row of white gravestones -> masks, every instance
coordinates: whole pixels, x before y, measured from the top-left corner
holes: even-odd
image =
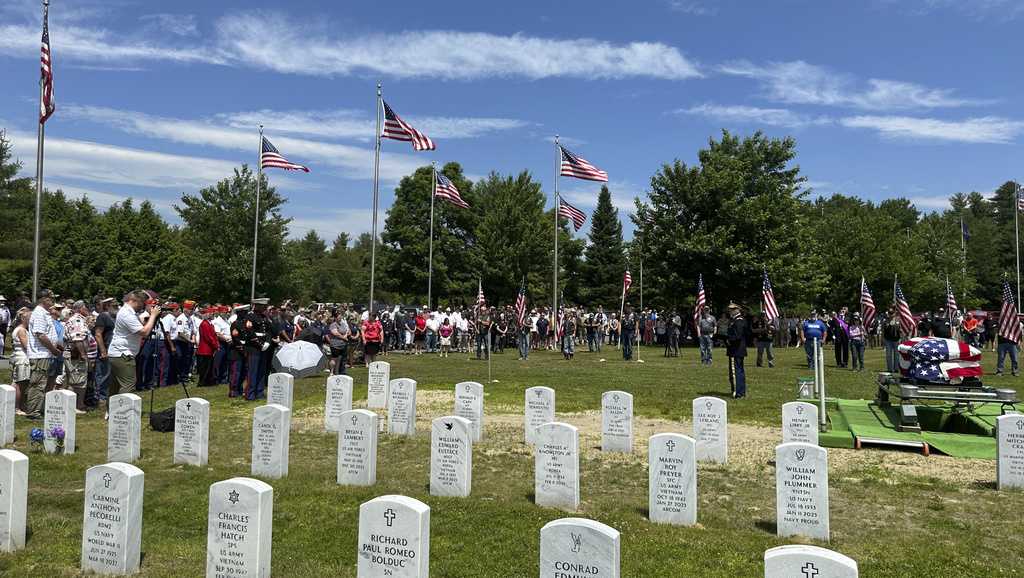
[[[15,435],[16,393],[16,389],[10,385],[0,385],[0,447],[4,447],[13,443]]]
[[[272,403],[255,408],[253,415],[251,450],[251,475],[275,479],[284,477],[288,475],[291,410],[282,405]]]
[[[1008,414],[996,418],[997,458],[997,489],[1024,488],[1024,414]]]
[[[0,449],[0,552],[10,552],[25,547],[27,504],[27,491],[29,460],[25,455],[17,451],[8,449]]]
[[[455,385],[454,415],[467,419],[471,424],[472,442],[477,443],[483,438],[484,424],[484,386],[476,382],[463,382]]]
[[[389,399],[387,408],[388,414],[388,433],[395,435],[410,436],[415,435],[416,409],[416,397],[417,381],[406,378],[400,378],[391,381],[389,385]]]
[[[107,461],[114,462],[132,463],[139,459],[141,452],[141,430],[142,400],[140,396],[132,393],[127,393],[111,396],[108,401],[108,437]]]
[[[540,426],[555,421],[555,392],[551,387],[537,386],[526,389],[524,403],[524,434],[525,444],[536,445],[537,431]]]
[[[439,417],[432,421],[431,434],[430,495],[454,497],[468,497],[471,491],[472,479],[472,456],[473,448],[472,433],[473,425],[468,419],[457,416]]]
[[[368,368],[368,382],[367,405],[369,409],[382,409],[387,408],[390,399],[389,395],[390,375],[390,363],[382,361],[371,362]]]
[[[378,417],[376,413],[363,409],[345,411],[340,417],[340,429],[338,433],[337,468],[337,483],[341,485],[370,486],[376,483],[377,448],[378,434]]]
[[[818,416],[818,407],[811,403],[799,401],[784,403],[782,409],[782,443],[797,442],[803,442],[818,445],[819,441]]]
[[[577,427],[561,422],[549,422],[537,428],[535,448],[535,503],[540,506],[557,508],[572,511],[577,510],[580,500],[579,473],[579,437]]]
[[[632,453],[633,439],[633,395],[622,391],[609,391],[602,394],[602,443],[602,451]]]
[[[332,375],[327,379],[324,423],[326,432],[341,432],[345,425],[343,421],[343,414],[352,409],[353,389],[353,380],[349,375]]]
[[[89,468],[86,473],[81,555],[81,567],[83,571],[104,574],[124,575],[138,573],[141,555],[144,472],[134,465],[118,462],[112,462]]]
[[[701,397],[693,400],[692,404],[693,436],[696,442],[696,460],[724,464],[728,462],[728,434],[727,405],[724,400],[713,397]]]
[[[76,396],[74,392],[67,390],[54,390],[46,393],[44,400],[44,450],[48,453],[58,453],[75,454],[76,426]],[[65,433],[62,442],[55,434],[59,428]]]
[[[818,445],[802,442],[789,442],[777,446],[775,454],[776,476],[776,514],[777,534],[782,537],[793,536],[802,536],[825,541],[830,540],[829,521],[829,492],[827,451]]]
[[[293,408],[294,385],[294,378],[291,374],[285,373],[273,373],[267,376],[267,404],[275,404],[280,405],[290,410]]]
[[[198,466],[205,466],[208,461],[210,406],[207,400],[195,397],[179,399],[175,405],[175,422],[173,452],[173,463]]]

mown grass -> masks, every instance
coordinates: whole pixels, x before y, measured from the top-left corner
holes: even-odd
[[[406,494],[431,505],[431,572],[433,576],[536,576],[541,526],[567,514],[533,505],[533,454],[522,444],[520,427],[493,422],[474,452],[473,492],[469,499],[435,498],[428,494],[429,438],[422,421],[415,439],[380,438],[377,485],[365,489],[335,485],[336,439],[321,430],[324,379],[313,378],[297,382],[289,477],[271,483],[274,488],[273,574],[280,577],[355,576],[358,506],[383,494]],[[863,467],[854,471],[831,471],[831,547],[858,560],[863,576],[1024,576],[1024,533],[1017,530],[1024,492],[999,492],[986,485],[966,485],[894,472],[884,467]],[[698,527],[657,526],[646,521],[647,473],[642,460],[586,452],[581,462],[583,504],[578,515],[602,521],[621,531],[623,576],[760,576],[764,549],[787,542],[774,536],[774,469],[770,463],[700,467]],[[142,576],[175,578],[201,576],[205,566],[207,493],[212,482],[249,474],[252,404],[226,399],[224,387],[192,390],[212,403],[210,466],[198,468],[171,465],[172,434],[143,431],[143,454],[137,465],[146,472]],[[487,412],[521,413],[524,387],[546,385],[556,388],[559,413],[599,409],[602,391],[619,388],[634,393],[636,414],[673,420],[689,417],[692,397],[704,394],[729,394],[723,359],[711,368],[698,367],[693,348],[677,359],[667,359],[652,347],[643,351],[644,364],[624,364],[615,349],[598,354],[581,353],[570,363],[551,353],[533,354],[528,362],[516,362],[514,352],[496,355],[491,366],[496,383],[487,383]],[[13,577],[78,576],[85,469],[106,460],[105,422],[93,413],[78,421],[78,453],[70,457],[29,453],[26,440],[33,423],[18,420],[16,449],[30,454],[29,535],[27,549],[0,557],[0,574]],[[782,351],[776,369],[749,368],[750,398],[729,404],[730,422],[777,426],[780,404],[793,398],[796,378],[807,374],[801,350]],[[391,356],[392,376],[417,378],[421,390],[448,390],[459,380],[487,381],[487,364],[458,355],[442,361],[428,356]],[[881,352],[869,352],[869,371],[859,374],[830,368],[828,378],[830,395],[872,397],[872,374],[881,367]],[[445,403],[421,403],[420,419],[447,414]],[[366,369],[355,369],[357,406],[366,398]],[[157,408],[170,407],[181,388],[158,391]],[[1012,384],[1016,379],[989,378],[995,383]]]

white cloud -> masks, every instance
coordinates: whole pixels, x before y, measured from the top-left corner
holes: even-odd
[[[198,28],[195,14],[179,14],[157,13],[140,16],[140,19],[145,25],[148,30],[168,32],[180,36],[194,36],[198,35]]]
[[[712,16],[718,13],[718,6],[698,0],[670,0],[668,3],[669,8],[674,11],[696,16]]]
[[[620,220],[628,222],[628,214],[633,212],[635,208],[633,200],[635,196],[643,196],[636,186],[624,181],[610,183],[608,187],[610,192],[613,206],[620,211]],[[595,186],[592,190],[573,189],[559,192],[560,196],[571,204],[580,208],[592,209],[597,206],[599,186]]]
[[[661,43],[643,42],[617,44],[591,39],[548,39],[517,34],[509,36],[478,32],[444,31],[414,31],[377,34],[355,34],[338,27],[332,27],[330,38],[326,33],[326,26],[292,22],[279,14],[228,14],[217,23],[219,46],[233,57],[247,64],[280,72],[319,75],[380,74],[400,78],[418,78],[469,79],[489,77],[522,77],[533,79],[556,77],[599,78],[647,77],[669,79],[687,79],[701,76],[697,67],[676,48]]]
[[[867,115],[843,118],[839,122],[844,126],[851,128],[862,128],[876,130],[884,137],[894,139],[941,141],[950,142],[1007,144],[1014,141],[1016,137],[1024,131],[1024,122],[998,117],[980,117],[957,121],[949,121],[932,118],[922,118],[902,116],[873,116]]]
[[[172,219],[177,219],[177,215],[174,209],[174,202],[169,199],[155,199],[151,197],[133,197],[111,192],[105,192],[92,189],[69,185],[51,180],[45,183],[47,189],[54,190],[60,189],[67,197],[76,199],[84,197],[90,200],[100,213],[115,204],[121,204],[131,197],[136,207],[144,200],[149,201],[159,213]]]
[[[989,101],[956,97],[951,89],[936,89],[909,82],[879,79],[868,79],[865,85],[850,75],[835,72],[825,67],[814,65],[803,61],[773,62],[763,65],[756,65],[748,61],[739,61],[722,65],[719,69],[722,73],[756,79],[764,84],[767,99],[792,104],[804,104],[849,107],[872,111],[954,107],[985,104]]]
[[[948,10],[960,12],[976,20],[991,20],[1010,21],[1024,13],[1024,1],[1020,0],[890,0],[878,0],[883,6],[894,5],[903,12],[916,15],[929,14],[941,10]]]
[[[950,208],[949,196],[914,196],[909,198],[909,201],[917,208],[923,211],[936,211],[948,209]]]
[[[740,105],[725,105],[710,103],[700,105],[674,111],[679,114],[685,114],[705,117],[725,122],[797,128],[812,125],[822,125],[832,123],[829,118],[822,116],[815,117],[799,114],[787,109],[775,108],[765,108]]]
[[[314,230],[330,245],[341,231],[349,234],[349,238],[355,240],[360,234],[372,232],[372,210],[363,208],[350,208],[327,210],[321,207],[314,209],[304,209],[300,208],[296,211],[289,211],[289,215],[293,220],[290,226],[290,236],[294,238],[301,238],[310,230]],[[380,230],[386,217],[386,212],[382,209],[378,215],[378,230]]]

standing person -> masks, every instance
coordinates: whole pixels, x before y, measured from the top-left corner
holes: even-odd
[[[414,340],[415,354],[422,354],[425,348],[427,327],[427,322],[426,311],[420,310],[417,314],[415,320],[415,333]]]
[[[531,334],[535,334],[534,321],[531,316],[524,315],[522,321],[519,325],[518,330],[518,342],[519,356],[518,360],[527,360],[531,343]]]
[[[436,312],[431,311],[427,308],[423,309],[428,312],[425,321],[425,349],[426,353],[432,353],[436,352],[438,348],[437,343],[437,332],[439,328],[439,320]]]
[[[248,371],[246,363],[245,338],[245,318],[247,310],[247,306],[237,305],[234,308],[234,319],[229,319],[231,339],[231,343],[227,359],[229,365],[228,378],[228,398],[240,397],[244,396],[244,384]]]
[[[854,312],[850,323],[848,327],[848,334],[852,357],[852,365],[851,370],[856,371],[864,371],[864,354],[867,338],[867,332],[862,322],[861,317],[859,312]]]
[[[271,321],[266,314],[267,306],[270,301],[266,298],[257,298],[252,300],[252,309],[244,316],[242,338],[245,345],[245,359],[247,374],[243,393],[246,400],[251,401],[262,399],[265,395],[265,391],[267,376],[265,358],[271,356],[271,344],[275,336]]]
[[[733,303],[727,308],[730,318],[730,323],[726,333],[727,343],[727,354],[731,362],[730,381],[734,389],[733,397],[737,399],[746,397],[746,387],[744,361],[746,354],[747,340],[750,334],[750,330],[739,306]]]
[[[984,337],[985,345],[988,347],[990,351],[995,351],[995,343],[998,325],[993,315],[990,314],[986,316],[983,324],[984,328]]]
[[[158,351],[159,362],[157,368],[156,387],[163,387],[177,383],[177,368],[180,364],[180,355],[177,345],[177,317],[179,306],[176,302],[166,303],[168,310],[162,317],[160,321],[160,332],[163,342]]]
[[[214,315],[215,310],[208,308],[201,312],[201,321],[198,327],[198,342],[196,350],[198,382],[198,386],[211,386],[216,384],[216,376],[214,370],[214,358],[220,348],[220,341],[215,328],[210,318]]]
[[[699,345],[702,364],[708,366],[712,365],[713,353],[713,339],[718,331],[718,323],[711,310],[710,307],[705,307],[702,312],[698,322],[699,334]]]
[[[903,336],[901,325],[896,309],[895,305],[890,305],[886,315],[882,323],[882,333],[886,362],[887,373],[899,374],[899,368],[900,356],[898,348]]]
[[[937,338],[952,339],[953,337],[953,326],[945,311],[939,310],[933,317],[931,325],[932,336]]]
[[[6,344],[5,340],[11,320],[11,314],[9,309],[7,306],[6,298],[2,295],[0,295],[0,359],[4,359],[5,350]]]
[[[175,345],[178,352],[177,375],[176,382],[185,383],[191,381],[194,352],[194,346],[197,330],[193,315],[195,305],[194,301],[185,300],[182,305],[182,312],[176,316],[175,320],[177,333]]]
[[[229,311],[228,306],[215,306],[216,312],[211,319],[218,341],[218,348],[214,356],[213,365],[214,383],[219,384],[226,384],[229,380],[229,368],[228,357],[231,347],[231,331],[230,324],[226,318]]]
[[[668,352],[671,357],[679,357],[679,346],[682,328],[682,319],[677,311],[673,311],[670,320],[668,328]]]
[[[27,389],[31,372],[31,364],[28,354],[29,333],[28,331],[30,311],[25,307],[16,312],[14,319],[14,328],[11,333],[12,349],[11,359],[12,381],[15,388],[15,414],[24,416],[24,394]]]
[[[538,316],[536,323],[538,348],[541,349],[545,348],[547,337],[549,330],[549,322],[548,316],[545,312]]]
[[[757,356],[756,367],[763,367],[763,358],[766,354],[769,369],[774,367],[774,357],[773,346],[776,332],[774,322],[768,319],[766,312],[762,311],[753,323],[752,330],[755,339],[757,350]]]
[[[29,337],[27,354],[31,365],[29,382],[25,395],[25,408],[28,419],[40,419],[43,414],[45,392],[49,389],[48,378],[53,360],[63,354],[57,343],[58,339],[55,324],[50,310],[53,306],[53,294],[48,290],[42,290],[38,301],[30,316],[28,325]]]
[[[563,319],[562,336],[562,342],[561,347],[565,360],[571,360],[574,356],[574,340],[577,327],[576,315],[574,310],[570,309],[566,313]]]
[[[110,312],[110,308],[114,302],[114,298],[105,298],[98,303],[96,318],[93,329],[97,347],[97,358],[95,362],[95,387],[97,400],[103,400],[107,399],[110,376],[110,367],[108,351],[113,334],[114,319]]]
[[[64,388],[69,389],[76,395],[76,413],[84,415],[86,388],[88,377],[88,337],[90,333],[87,320],[90,315],[89,309],[84,301],[79,300],[74,303],[72,307],[74,313],[69,319],[65,327],[64,372],[63,376]]]
[[[808,319],[804,321],[801,327],[801,338],[804,342],[808,369],[812,369],[814,365],[814,349],[816,340],[819,348],[823,345],[824,340],[827,333],[827,327],[825,323],[818,318],[818,311],[812,310]]]
[[[998,342],[997,349],[997,363],[995,375],[1002,375],[1004,366],[1005,357],[1009,355],[1011,363],[1011,372],[1014,377],[1019,376],[1018,361],[1018,341],[1010,339],[1003,334],[1004,332],[1000,331],[997,337]],[[1019,323],[1019,319],[1015,319],[1012,323]]]
[[[443,320],[438,332],[440,339],[440,352],[439,357],[446,358],[448,357],[451,349],[452,336],[454,332],[454,328],[450,322],[450,318],[446,317]]]
[[[496,353],[503,353],[505,342],[508,332],[508,315],[503,311],[498,317],[498,321],[494,326],[496,349]]]
[[[481,307],[478,312],[475,323],[476,331],[476,359],[488,359],[490,354],[488,340],[491,331],[492,321],[490,313],[487,307]]]
[[[623,314],[619,337],[623,353],[623,359],[626,361],[631,361],[633,352],[633,344],[638,328],[637,322],[630,308],[626,307]]]
[[[799,327],[800,321],[796,316],[792,316],[787,319],[788,341],[788,347],[798,347],[800,343],[799,332]]]
[[[621,321],[617,318],[617,314],[613,312],[610,317],[608,333],[609,339],[609,344],[615,347],[619,347],[619,341],[621,330]]]
[[[336,313],[332,322],[329,326],[327,339],[330,350],[331,368],[332,374],[337,375],[342,375],[346,374],[347,349],[350,332],[349,328],[342,311]]]
[[[849,345],[848,324],[846,320],[847,308],[842,306],[838,314],[834,315],[828,326],[834,341],[834,353],[837,367],[844,368],[848,366],[849,358]]]
[[[136,384],[136,357],[139,353],[143,336],[148,335],[158,321],[161,310],[158,304],[153,304],[147,308],[148,293],[142,291],[135,291],[124,296],[123,303],[116,316],[113,334],[108,351],[111,369],[111,378],[108,390],[108,397],[121,393],[134,393]],[[107,400],[100,400],[100,407],[107,419]],[[146,308],[148,315],[145,324],[141,321],[139,315]]]
[[[368,320],[363,322],[361,334],[364,352],[365,362],[367,366],[374,361],[375,357],[379,353],[383,339],[383,329],[376,312],[372,312]]]

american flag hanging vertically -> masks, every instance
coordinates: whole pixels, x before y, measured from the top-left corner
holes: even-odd
[[[866,283],[865,279],[862,276],[860,303],[864,326],[866,328],[870,328],[876,315],[876,310],[872,295],[870,290]]]
[[[525,319],[526,305],[525,278],[524,278],[516,298],[515,307],[518,325],[522,325]]]
[[[606,172],[599,169],[581,157],[577,156],[560,145],[558,145],[561,154],[560,175],[565,176],[573,177],[585,180],[604,182],[608,182],[608,176]]]
[[[958,306],[948,278],[946,280],[946,314],[948,319],[952,320],[958,311]]]
[[[775,300],[772,287],[766,270],[763,271],[763,281],[762,298],[763,296],[762,310],[766,315],[768,321],[773,321],[779,317],[779,312]]]
[[[1018,185],[1016,196],[1017,205],[1017,209],[1024,212],[1024,190]]]
[[[706,297],[703,283],[702,274],[699,274],[696,301],[693,317],[696,328],[696,334],[700,336],[700,318],[706,303]]]
[[[482,280],[478,280],[478,295],[476,304],[477,308],[480,308],[486,306],[486,301],[482,287]]]
[[[1018,318],[1018,310],[1009,282],[1004,280],[1003,282],[1002,301],[998,329],[998,335],[1003,338],[1016,343],[1020,341],[1021,333],[1020,322]]]
[[[428,137],[401,119],[391,108],[385,101],[381,100],[385,117],[381,137],[400,141],[411,142],[414,149],[418,151],[429,150],[435,150],[437,145]]]
[[[558,213],[560,217],[564,217],[570,220],[573,224],[574,230],[579,231],[585,222],[587,216],[583,212],[559,198],[559,202]]]
[[[453,182],[441,173],[435,170],[436,187],[434,193],[436,197],[443,199],[457,206],[464,208],[469,208],[469,205],[461,197]]]
[[[894,299],[900,322],[901,328],[905,335],[909,336],[913,335],[915,327],[915,322],[908,303],[902,290],[898,282],[895,284],[895,292]]]
[[[309,169],[302,165],[290,162],[286,158],[282,156],[278,150],[266,137],[262,137],[261,167],[264,169],[271,168],[279,168],[287,170],[300,170],[308,173]]]
[[[48,11],[49,5],[47,1],[44,5],[43,26],[41,42],[41,73],[42,91],[40,103],[40,115],[39,120],[40,124],[44,124],[55,111],[55,104],[53,82],[53,76],[52,57],[50,45],[50,40],[48,28]]]
[[[632,283],[632,278],[629,270],[626,270],[624,274],[623,281],[623,297],[627,294],[630,287]]]

